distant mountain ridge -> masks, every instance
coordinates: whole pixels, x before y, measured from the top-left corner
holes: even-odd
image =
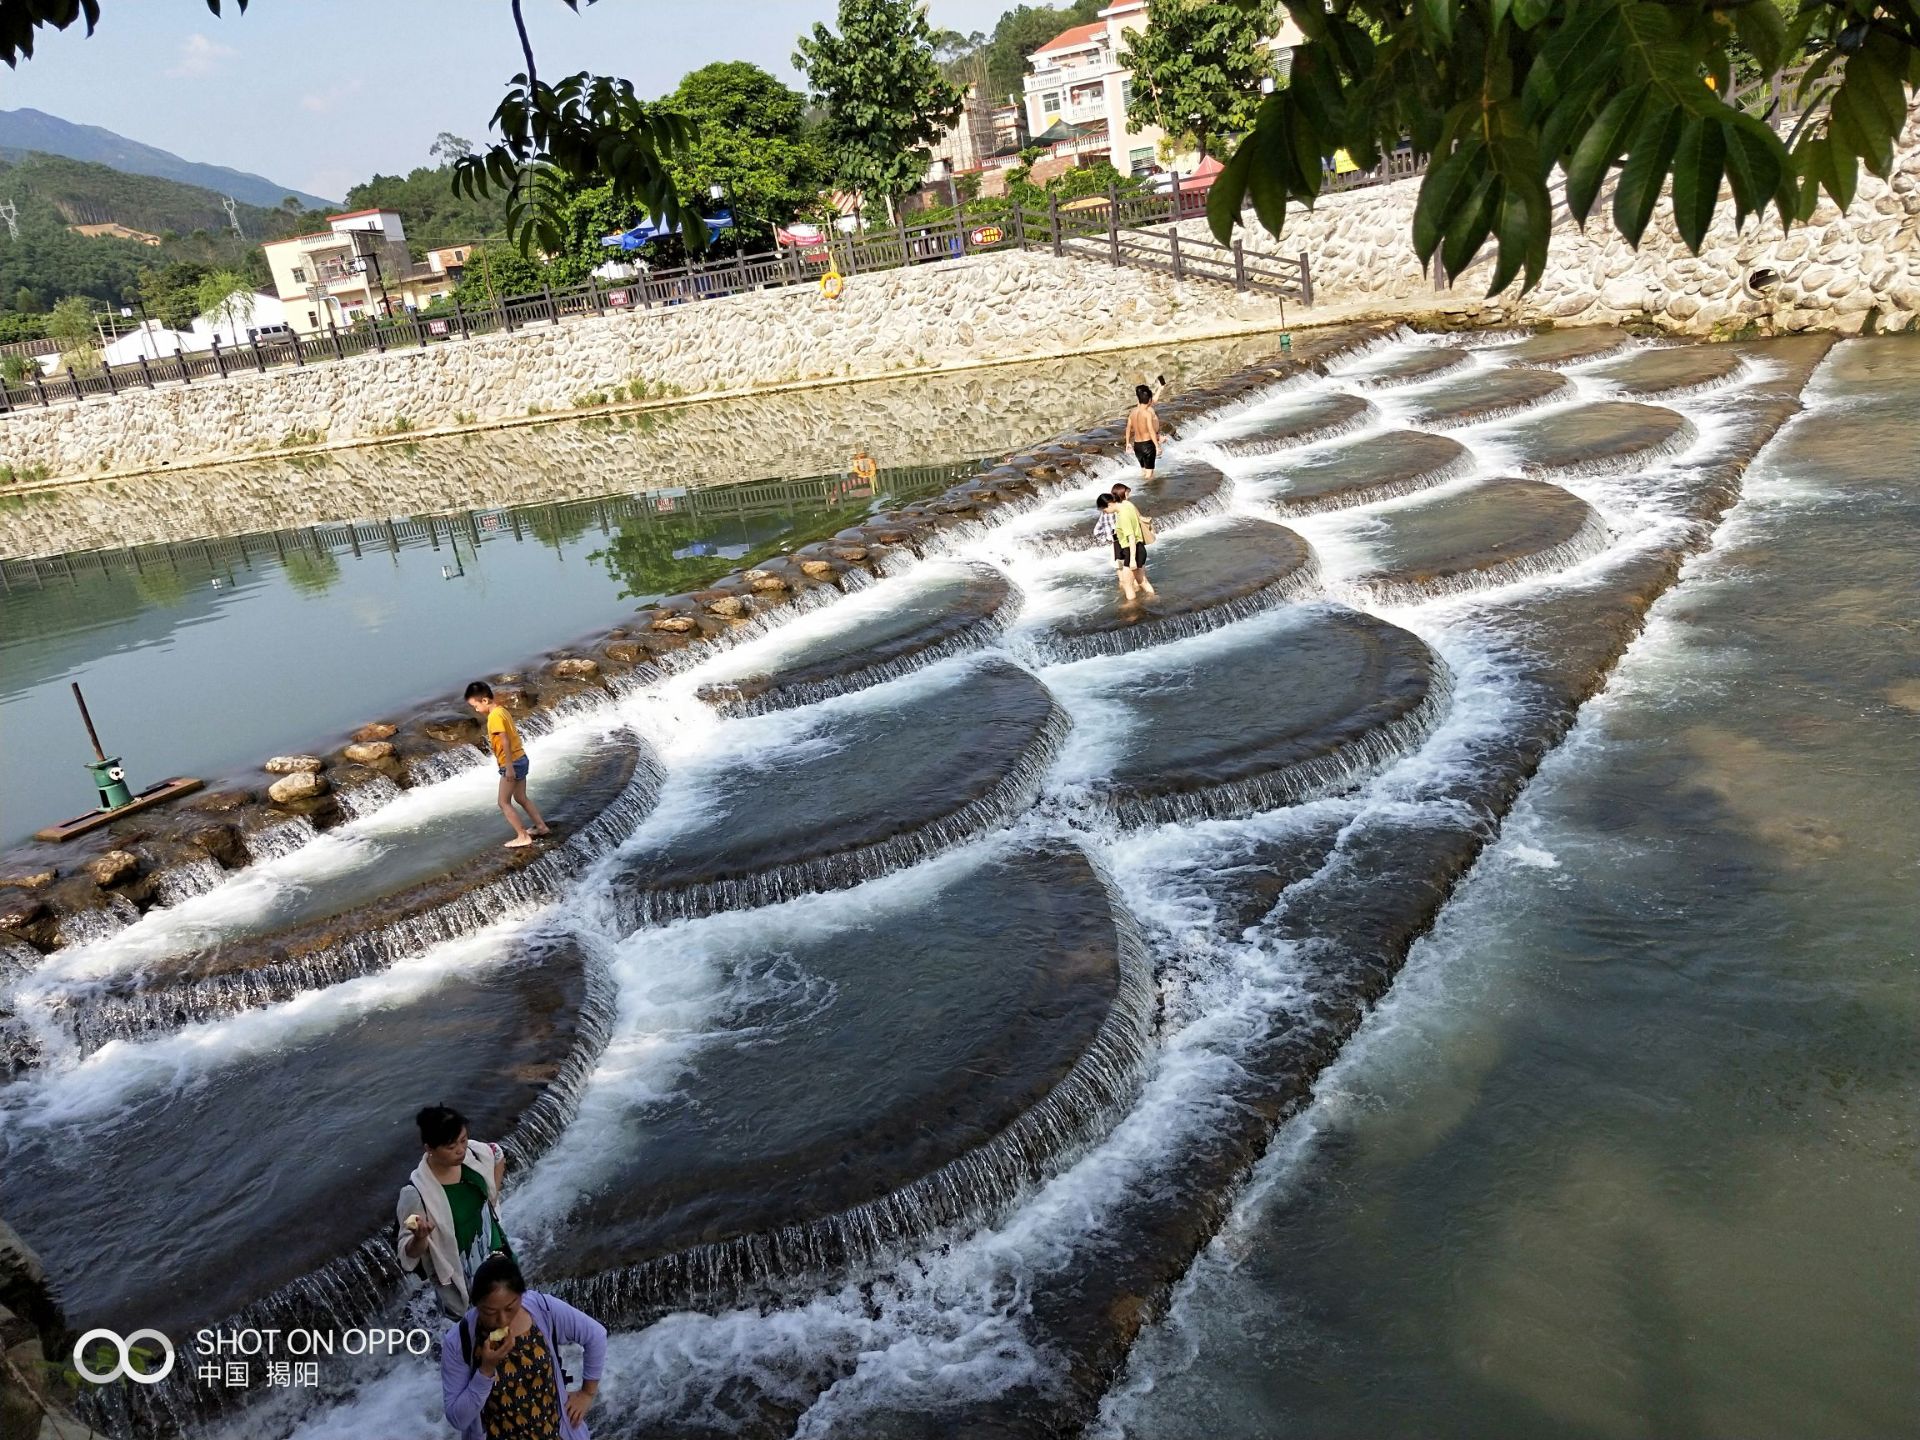
[[[249,204],[272,210],[290,194],[308,208],[333,209],[338,203],[259,176],[225,167],[189,161],[164,150],[138,142],[98,126],[77,124],[34,109],[0,110],[0,147],[35,151],[101,164],[133,174],[152,176],[208,189]]]
[[[229,221],[219,192],[160,177],[138,174],[99,163],[0,146],[0,200],[15,199],[23,223],[33,219],[43,204],[46,216],[70,227],[117,224],[153,234],[228,233]],[[245,236],[254,243],[291,233],[304,217],[236,200],[236,214]],[[22,262],[14,256],[14,269]]]

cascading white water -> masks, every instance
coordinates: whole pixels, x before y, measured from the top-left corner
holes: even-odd
[[[1013,822],[1071,829],[1111,873],[1133,959],[1117,1037],[1089,1059],[1078,1087],[1030,1110],[1020,1126],[915,1192],[888,1196],[829,1236],[808,1232],[677,1256],[644,1274],[617,1272],[582,1288],[581,1297],[627,1311],[730,1295],[851,1265],[869,1285],[795,1295],[754,1310],[685,1315],[614,1340],[616,1365],[660,1368],[622,1391],[623,1418],[635,1426],[666,1426],[707,1397],[781,1367],[799,1376],[797,1434],[858,1433],[862,1408],[986,1399],[1045,1366],[1021,1332],[1027,1278],[1082,1246],[1115,1197],[1206,1128],[1222,1082],[1250,1041],[1294,1013],[1309,973],[1295,946],[1263,935],[1222,936],[1208,929],[1216,903],[1200,878],[1297,825],[1300,817],[1412,816],[1433,823],[1468,823],[1438,799],[1412,799],[1414,779],[1473,764],[1473,746],[1499,731],[1515,701],[1503,659],[1454,618],[1447,590],[1354,596],[1366,606],[1405,605],[1393,619],[1422,636],[1443,660],[1437,684],[1414,713],[1343,751],[1232,791],[1119,815],[1074,794],[1050,793],[1068,724],[1076,725],[1075,756],[1098,758],[1111,715],[1096,704],[1060,710],[995,791],[921,832],[804,863],[665,894],[618,892],[610,848],[635,828],[630,812],[595,835],[584,865],[535,894],[468,897],[473,909],[381,942],[412,953],[517,903],[530,915],[561,895],[568,922],[596,948],[683,916],[767,905],[836,886],[857,906],[861,883],[954,849]],[[652,981],[613,970],[595,1054],[612,1037],[608,1061],[569,1057],[547,1110],[522,1122],[528,1161],[562,1135],[577,1106],[648,1045]],[[1551,586],[1557,573],[1643,530],[1649,517],[1609,502],[1625,471],[1616,467],[1577,487],[1602,513],[1580,536],[1482,583]],[[612,713],[642,728],[688,726],[711,712],[687,701],[718,646],[674,656],[613,696]],[[1209,617],[1181,617],[1152,636],[1169,651],[1266,608],[1344,585],[1342,556],[1323,551],[1316,569]],[[391,1294],[393,1277],[378,1246],[344,1257],[302,1302],[330,1314],[366,1316]],[[1004,558],[1011,506],[985,521],[944,530],[926,548],[956,558]],[[353,966],[291,969],[246,1004],[275,1004],[365,971]],[[1471,455],[1407,487],[1437,485],[1494,468],[1501,455],[1476,434],[1486,419],[1454,431]],[[1273,482],[1231,486],[1219,503],[1228,514],[1286,521]],[[1339,390],[1339,377],[1298,381],[1232,408],[1234,426],[1314,389]],[[361,1434],[375,1393],[305,1427],[312,1440]],[[825,587],[733,630],[738,643],[839,596]],[[484,763],[478,752],[460,751],[413,762],[416,787]],[[1363,419],[1288,446],[1333,446],[1396,412],[1385,395]],[[706,736],[662,735],[669,771],[683,773]],[[286,838],[250,837],[252,854],[289,853],[314,835],[294,821]],[[1693,426],[1662,451],[1635,456],[1636,466],[1672,464],[1695,442]],[[1041,498],[1024,507],[1026,520],[1081,510],[1077,497]],[[899,581],[891,565],[878,581],[855,568],[841,585],[880,594]],[[1273,474],[1273,457],[1226,460],[1236,477]],[[1071,658],[1125,675],[1128,656],[1095,652]],[[939,1352],[944,1390],[929,1399],[926,1356]],[[1371,352],[1467,341],[1399,337]],[[1217,453],[1202,426],[1171,445]],[[903,1252],[898,1236],[931,1231],[943,1241]],[[726,1029],[695,1029],[685,1045],[725,1042]],[[376,1387],[411,1394],[415,1379],[396,1372]],[[994,626],[967,643],[1017,647]],[[186,1018],[218,1022],[234,1008],[211,1004]],[[1122,472],[1118,462],[1102,462],[1079,485]],[[1370,492],[1340,498],[1340,509],[1390,497]],[[1148,1075],[1137,1097],[1132,1080],[1144,1050]],[[1157,1000],[1170,1003],[1157,1034],[1149,1034]],[[1021,647],[1036,664],[1066,658]],[[1046,814],[1020,821],[1043,792]]]
[[[396,783],[384,776],[376,776],[358,784],[341,788],[336,793],[336,799],[342,811],[350,820],[365,818],[398,798],[403,792]]]

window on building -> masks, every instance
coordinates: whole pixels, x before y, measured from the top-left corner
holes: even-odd
[[[1131,77],[1122,77],[1120,91],[1121,104],[1123,109],[1130,106],[1133,90]]]
[[[1104,84],[1099,82],[1072,87],[1070,94],[1071,104],[1076,108],[1101,102],[1104,98]]]
[[[1041,99],[1042,114],[1056,114],[1060,111],[1061,91],[1050,91],[1042,94]]]
[[[293,281],[297,284],[305,284],[307,280],[306,272],[304,268],[293,268],[292,273]]]
[[[313,310],[308,310],[307,315],[310,329],[317,329],[319,322],[317,312]]]
[[[1155,147],[1147,146],[1133,149],[1129,152],[1129,173],[1135,177],[1142,177],[1154,169]]]

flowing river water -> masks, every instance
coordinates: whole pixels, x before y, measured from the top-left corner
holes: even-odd
[[[461,848],[490,823],[491,776],[461,772],[100,939],[51,954],[11,980],[23,1068],[0,1092],[0,1210],[42,1254],[77,1322],[190,1331],[225,1318],[350,1324],[425,1309],[394,1282],[387,1205],[417,1153],[407,1115],[446,1099],[516,1155],[505,1218],[536,1280],[606,1317],[614,1331],[596,1435],[1046,1434],[1067,1423],[1119,1435],[1887,1435],[1912,1429],[1914,890],[1920,641],[1910,550],[1920,503],[1920,345],[1847,341],[1825,359],[1710,550],[1694,559],[1562,745],[1557,730],[1628,638],[1664,546],[1704,544],[1699,489],[1771,395],[1798,393],[1817,353],[1763,345],[1675,354],[1578,331],[1528,340],[1399,338],[1190,427],[1147,492],[1158,598],[1145,613],[1116,609],[1104,559],[1079,547],[1091,484],[901,566],[855,595],[558,724],[532,744],[537,777],[571,812],[547,870],[500,878]],[[437,1369],[410,1359],[329,1366],[316,1391],[275,1390],[226,1422],[180,1390],[136,1399],[165,1425],[327,1440],[441,1435]],[[1400,902],[1472,864],[1390,990]],[[463,895],[413,899],[436,865],[470,877]],[[1293,1045],[1295,1088],[1258,1085]],[[1220,1137],[1245,1132],[1251,1177]],[[356,933],[307,937],[330,914]]]

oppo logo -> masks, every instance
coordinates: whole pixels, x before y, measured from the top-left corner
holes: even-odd
[[[176,1351],[171,1341],[161,1332],[150,1328],[138,1330],[124,1337],[108,1329],[93,1329],[82,1336],[74,1348],[73,1363],[78,1375],[93,1383],[105,1386],[123,1378],[138,1384],[158,1384],[170,1374],[176,1364]],[[136,1348],[143,1340],[157,1345],[165,1357],[157,1369],[149,1371],[138,1368],[133,1361]],[[117,1354],[117,1361],[111,1369],[102,1373],[89,1368],[86,1358],[88,1351],[97,1344],[110,1345]]]

